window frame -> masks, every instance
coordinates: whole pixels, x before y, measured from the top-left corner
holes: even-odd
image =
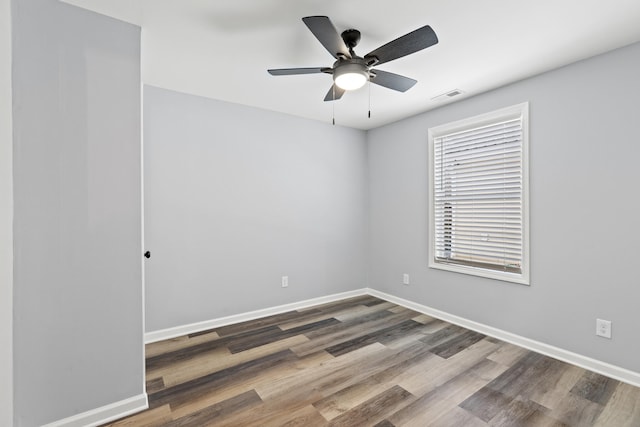
[[[530,268],[529,249],[530,245],[529,230],[529,103],[525,102],[486,113],[429,128],[428,133],[428,184],[429,244],[429,268],[449,271],[526,285],[530,285]],[[435,170],[435,160],[434,143],[435,139],[445,135],[472,129],[507,120],[517,117],[522,117],[522,240],[522,273],[507,272],[462,264],[448,263],[436,260],[436,236],[434,176]]]

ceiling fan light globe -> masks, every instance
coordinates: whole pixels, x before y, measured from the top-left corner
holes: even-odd
[[[355,90],[360,88],[367,82],[369,77],[366,68],[359,64],[345,64],[336,68],[334,72],[334,83],[340,88],[346,90]]]
[[[339,87],[345,90],[355,90],[360,88],[366,83],[367,79],[363,74],[359,73],[347,73],[340,76],[336,77],[335,84]]]

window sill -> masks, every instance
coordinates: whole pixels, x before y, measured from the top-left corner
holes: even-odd
[[[497,271],[475,267],[469,267],[462,265],[449,264],[432,261],[430,261],[429,268],[449,271],[464,274],[514,283],[530,286],[529,278],[527,273],[520,274]]]

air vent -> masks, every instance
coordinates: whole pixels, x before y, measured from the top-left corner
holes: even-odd
[[[433,101],[440,101],[446,99],[452,98],[460,95],[464,92],[458,89],[454,89],[439,95],[430,99]]]

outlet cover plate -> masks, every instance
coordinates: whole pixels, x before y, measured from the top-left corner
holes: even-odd
[[[596,319],[596,335],[599,336],[606,338],[611,339],[611,321],[600,319]]]

